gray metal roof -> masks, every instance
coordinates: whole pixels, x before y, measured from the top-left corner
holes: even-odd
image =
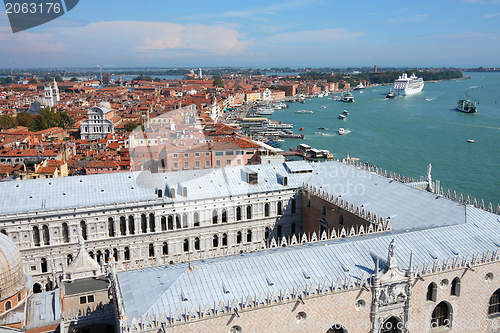
[[[106,277],[102,276],[103,277],[91,278],[86,278],[78,280],[71,282],[64,282],[65,290],[65,295],[73,295],[83,293],[87,293],[100,290],[106,290],[109,285],[109,281]]]
[[[26,305],[27,315],[26,329],[30,329],[48,326],[51,325],[60,323],[61,305],[60,288],[53,291],[34,294],[28,298],[27,302],[30,303]]]
[[[125,310],[129,319],[143,317],[147,314],[174,313],[177,309],[189,312],[192,306],[197,310],[209,304],[211,308],[222,300],[226,304],[236,298],[240,302],[248,296],[257,297],[262,293],[266,297],[275,291],[278,295],[288,289],[308,286],[336,282],[338,278],[344,280],[350,277],[357,279],[368,277],[374,272],[375,257],[381,257],[381,268],[387,256],[387,250],[392,238],[397,242],[396,258],[400,268],[404,270],[408,268],[410,255],[413,250],[414,267],[422,269],[427,263],[450,258],[470,256],[496,250],[500,244],[500,216],[467,205],[464,209],[465,223],[415,231],[396,231],[380,234],[374,234],[273,249],[241,255],[191,262],[190,266],[182,264],[119,273],[118,277],[120,289],[123,294]]]
[[[22,180],[0,183],[0,191],[3,203],[0,207],[0,214],[11,214],[59,209],[70,209],[86,207],[97,205],[109,205],[139,201],[158,200],[156,189],[163,190],[173,188],[177,191],[175,201],[207,199],[232,195],[242,195],[300,187],[310,177],[311,173],[291,175],[283,164],[270,164],[268,165],[259,165],[183,171],[152,174],[148,171],[66,177],[60,178],[28,180]],[[258,184],[254,185],[248,184],[245,173],[247,169],[258,173]],[[284,186],[277,175],[288,175],[288,186]],[[305,162],[285,162],[288,168],[293,167],[294,163],[301,165]],[[186,187],[188,194],[187,198],[182,197],[182,187]],[[173,202],[170,198],[164,197],[164,202]]]
[[[389,218],[394,230],[418,229],[465,223],[465,207],[459,203],[435,194],[415,188],[389,178],[381,176],[371,172],[342,163],[333,161],[334,162],[323,163],[316,168],[312,176],[306,183],[330,195],[334,195],[348,202],[373,213],[380,217]]]

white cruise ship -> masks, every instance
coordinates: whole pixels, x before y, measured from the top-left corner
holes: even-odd
[[[416,93],[421,92],[424,86],[424,82],[422,78],[417,78],[413,73],[411,77],[408,77],[406,73],[403,73],[394,83],[393,87],[393,91],[394,95],[408,95]]]

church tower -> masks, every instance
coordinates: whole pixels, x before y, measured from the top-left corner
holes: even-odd
[[[56,80],[54,78],[53,83],[52,91],[53,99],[53,103],[54,105],[61,100],[60,99],[60,94]]]
[[[54,106],[53,91],[49,82],[47,82],[44,87],[44,102],[43,104],[48,107],[50,107]]]

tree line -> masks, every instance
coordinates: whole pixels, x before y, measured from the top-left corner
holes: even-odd
[[[65,111],[56,110],[53,108],[46,107],[38,112],[38,114],[31,114],[27,112],[19,112],[16,117],[6,114],[2,115],[0,118],[0,129],[3,130],[19,126],[23,126],[29,128],[29,130],[35,132],[54,127],[60,127],[64,129],[72,128],[74,121],[73,117]]]

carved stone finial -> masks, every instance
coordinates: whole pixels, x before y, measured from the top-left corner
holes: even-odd
[[[393,239],[390,244],[388,250],[387,269],[390,269],[397,268],[397,264],[395,256],[395,250],[396,246],[395,239]]]

